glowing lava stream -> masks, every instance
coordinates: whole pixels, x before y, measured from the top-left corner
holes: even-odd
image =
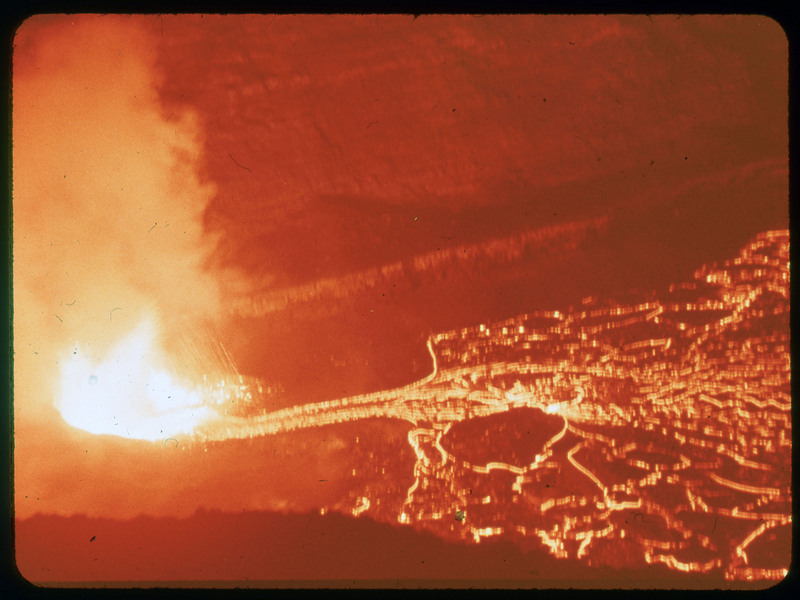
[[[156,331],[152,321],[145,318],[133,332],[114,347],[104,361],[97,364],[81,355],[78,347],[62,366],[60,394],[55,404],[66,423],[94,434],[106,434],[153,441],[184,433],[190,433],[196,426],[218,415],[209,405],[202,389],[177,382],[169,372],[158,365],[166,364],[165,358],[155,345]]]
[[[423,410],[410,411],[404,406],[393,406],[394,402],[430,383],[440,373],[431,339],[426,345],[432,360],[432,372],[424,379],[402,387],[361,396],[298,406],[249,417],[235,416],[229,412],[229,404],[253,406],[254,396],[263,393],[258,380],[247,381],[239,374],[223,347],[219,345],[225,357],[216,359],[191,343],[192,362],[197,363],[195,355],[200,354],[202,359],[180,378],[169,369],[170,363],[156,342],[158,336],[155,320],[145,318],[135,330],[115,346],[102,362],[97,363],[82,355],[77,344],[73,353],[62,362],[60,392],[54,404],[69,425],[94,434],[104,434],[151,441],[165,440],[174,436],[189,436],[199,441],[246,438],[371,416],[392,416],[406,419],[416,425],[419,419],[431,417]],[[209,365],[216,369],[209,381],[203,372]]]

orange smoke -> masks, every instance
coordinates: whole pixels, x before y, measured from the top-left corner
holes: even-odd
[[[32,431],[56,433],[65,423],[83,424],[108,434],[114,417],[140,410],[142,405],[125,404],[135,387],[122,393],[107,386],[113,381],[149,374],[138,386],[160,386],[157,401],[167,403],[167,389],[168,370],[182,367],[169,349],[182,344],[181,331],[216,318],[220,304],[220,278],[205,268],[216,242],[203,231],[202,215],[215,190],[198,177],[198,160],[202,145],[198,120],[191,112],[165,114],[156,95],[160,76],[156,67],[159,23],[156,17],[94,16],[36,16],[25,22],[17,32],[13,62],[13,98],[14,372],[17,490],[31,474],[28,462]],[[117,346],[130,335],[126,344],[138,344],[147,361],[139,364]],[[137,437],[152,437],[167,419],[158,423],[130,422],[127,426],[144,427]],[[110,360],[117,370],[100,381],[95,366]],[[74,383],[70,393],[61,387],[65,380]],[[186,395],[183,410],[196,404]],[[135,329],[141,323],[151,323],[152,328]]]

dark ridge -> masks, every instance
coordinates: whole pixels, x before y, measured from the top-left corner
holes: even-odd
[[[543,551],[526,552],[507,542],[472,544],[447,543],[430,534],[417,532],[410,528],[377,523],[369,519],[348,517],[337,514],[284,514],[268,512],[246,512],[239,514],[199,511],[187,520],[139,517],[129,521],[40,515],[16,522],[16,561],[23,576],[41,586],[72,582],[153,582],[237,582],[252,586],[262,582],[294,580],[299,583],[330,580],[371,581],[393,586],[409,580],[425,581],[458,580],[479,585],[484,581],[528,587],[587,587],[740,588],[747,584],[724,582],[722,578],[674,573],[659,565],[638,571],[589,568],[579,563],[556,560]]]

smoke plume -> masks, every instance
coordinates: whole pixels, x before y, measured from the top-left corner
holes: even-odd
[[[220,279],[205,268],[216,241],[203,231],[202,215],[215,190],[197,176],[202,141],[199,121],[190,111],[166,113],[158,98],[159,73],[157,66],[159,27],[158,17],[62,15],[31,17],[16,33],[13,63],[13,217],[15,388],[16,425],[50,418],[60,365],[67,357],[78,354],[97,361],[145,318],[154,322],[161,333],[160,346],[168,350],[188,324],[214,321],[220,304]]]

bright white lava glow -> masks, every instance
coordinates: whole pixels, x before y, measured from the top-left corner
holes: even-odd
[[[189,433],[196,427],[217,415],[215,411],[204,405],[202,391],[176,383],[170,373],[158,366],[165,364],[162,355],[155,346],[155,331],[151,322],[145,319],[130,335],[115,346],[103,362],[96,364],[80,354],[79,347],[63,364],[61,375],[61,389],[56,405],[65,421],[73,426],[95,434],[107,434],[137,439],[157,440],[180,434]]]

